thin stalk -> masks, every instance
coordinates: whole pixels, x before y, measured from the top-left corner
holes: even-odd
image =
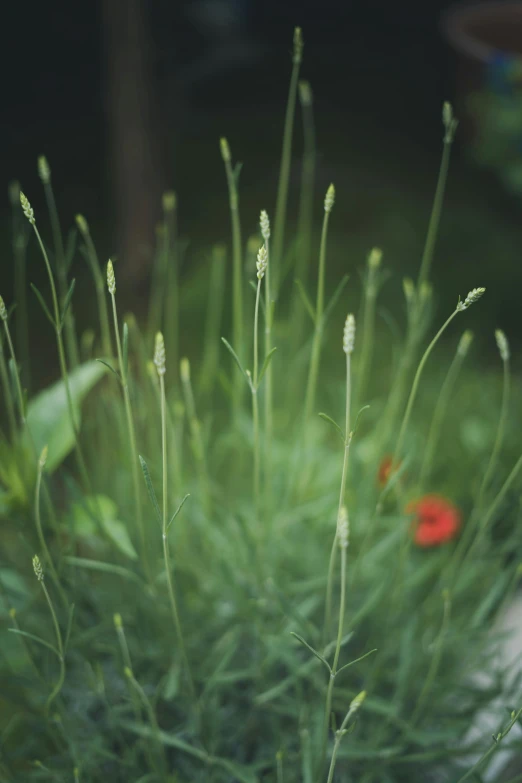
[[[367,694],[363,691],[354,698],[351,703],[348,711],[341,725],[340,729],[336,731],[333,751],[327,779],[327,783],[332,783],[340,744],[347,731],[348,724],[350,720],[355,714],[360,707]]]
[[[65,390],[69,417],[75,438],[75,451],[79,469],[85,486],[90,490],[90,482],[82,450],[79,441],[79,431],[74,410],[70,388],[67,366],[60,322],[60,313],[55,283],[48,256],[39,232],[33,218],[31,223],[44,259],[50,285],[52,298],[55,330],[61,375]]]
[[[265,481],[266,505],[270,514],[272,505],[272,451],[273,429],[273,387],[272,362],[270,362],[265,373],[264,398],[265,442]],[[273,308],[274,304],[271,299],[270,274],[271,267],[269,243],[269,235],[264,239],[267,257],[267,264],[265,276],[265,337],[264,346],[265,356],[268,356],[272,348],[271,337],[273,322]]]
[[[225,248],[220,245],[215,245],[212,251],[208,297],[206,312],[205,337],[204,342],[203,355],[199,377],[199,387],[211,399],[219,364],[219,341],[218,336],[221,332],[221,325],[223,309],[226,256]]]
[[[181,653],[192,698],[196,701],[195,690],[181,626],[171,571],[168,542],[168,521],[167,517],[168,509],[168,475],[167,452],[166,411],[166,405],[164,373],[159,373],[160,387],[161,415],[162,449],[162,529],[163,551],[169,598],[173,622]]]
[[[329,218],[336,192],[331,184],[325,199],[325,209],[321,236],[319,262],[317,294],[315,316],[315,329],[313,337],[312,347],[305,402],[305,425],[310,419],[314,408],[318,375],[319,371],[323,326],[325,271],[325,265],[328,229]]]
[[[42,478],[43,471],[47,455],[47,448],[45,448],[38,462],[34,504],[35,514],[35,519],[38,539],[52,578],[61,600],[66,609],[69,606],[67,598],[61,584],[51,555],[46,543],[42,527],[40,501]]]
[[[144,690],[138,682],[130,667],[125,667],[125,674],[132,687],[142,703],[148,716],[156,743],[161,766],[161,776],[166,782],[167,778],[167,764],[165,752],[157,719],[152,705]]]
[[[439,669],[442,656],[443,648],[449,625],[451,609],[451,600],[449,591],[445,590],[443,594],[443,599],[444,603],[443,610],[443,617],[440,631],[436,641],[435,647],[426,678],[418,698],[413,714],[409,723],[411,727],[415,726],[426,701],[430,693]]]
[[[434,253],[439,228],[443,202],[447,179],[452,144],[456,127],[456,120],[450,119],[446,125],[446,132],[443,144],[443,151],[429,225],[418,277],[417,286],[418,291],[422,284],[428,280]]]
[[[423,355],[417,369],[413,382],[398,437],[392,462],[391,472],[396,469],[401,455],[405,436],[409,423],[412,411],[416,398],[421,377],[426,363],[437,342],[451,322],[460,311],[457,307],[443,325],[432,340]]]
[[[201,426],[197,415],[194,397],[192,389],[190,370],[190,365],[188,359],[182,358],[180,365],[180,372],[187,416],[192,440],[194,453],[198,467],[200,484],[203,497],[203,506],[208,514],[210,511],[210,489],[205,454],[205,449],[201,432]]]
[[[296,268],[296,275],[306,286],[311,255],[313,216],[313,203],[315,176],[316,158],[315,128],[313,108],[313,98],[309,83],[299,82],[299,93],[302,110],[303,126],[303,155],[301,171],[301,185],[298,218],[298,252]],[[302,307],[298,309],[303,313]]]
[[[368,261],[367,277],[366,281],[362,323],[362,337],[360,355],[358,367],[358,378],[356,394],[356,403],[359,404],[364,401],[373,352],[375,317],[375,307],[378,287],[377,283],[379,269],[381,261],[381,251],[375,248],[370,254]]]
[[[510,365],[509,356],[503,360],[503,384],[501,409],[493,449],[480,488],[476,505],[479,510],[482,507],[485,494],[497,464],[504,438],[509,410],[510,388],[511,382]]]
[[[44,576],[38,557],[33,558],[33,564],[35,568],[35,572],[40,583],[46,599],[50,612],[57,642],[57,647],[59,655],[60,669],[59,677],[55,685],[46,702],[46,709],[48,713],[52,703],[58,696],[63,686],[65,678],[65,671],[64,648],[62,637],[54,606],[44,581]]]
[[[499,749],[501,740],[505,738],[512,728],[518,721],[522,713],[522,709],[517,710],[519,711],[512,712],[510,721],[507,725],[494,739],[494,744],[489,749],[456,783],[463,783],[472,776],[474,776],[476,771]]]
[[[342,473],[337,514],[337,519],[339,519],[345,502],[346,482],[348,467],[349,450],[351,445],[350,424],[351,390],[351,354],[346,352],[346,389],[345,412],[345,438]],[[327,582],[325,609],[325,619],[323,631],[323,647],[327,642],[327,637],[330,630],[331,622],[333,581],[337,548],[337,539],[335,536],[332,546],[329,563]]]
[[[125,669],[132,673],[133,669],[132,662],[121,615],[117,612],[113,618],[122,657]],[[135,717],[138,722],[141,720],[141,713],[139,701],[134,689],[132,692],[132,700]]]
[[[49,172],[48,177],[42,177],[43,185],[50,218],[57,273],[61,304],[63,306],[68,290],[67,274],[65,254],[62,235],[57,208]],[[64,324],[68,361],[73,369],[79,365],[79,352],[76,338],[72,303],[70,303],[65,319]]]
[[[2,385],[8,420],[11,437],[13,442],[16,434],[16,419],[12,391],[7,368],[3,346],[3,340],[0,336],[0,377]]]
[[[279,284],[278,271],[281,265],[283,253],[291,160],[293,132],[296,100],[299,78],[299,73],[302,60],[303,42],[301,28],[296,27],[294,33],[293,64],[289,88],[285,119],[277,198],[275,214],[273,255],[274,261],[273,288],[274,298],[277,298]]]
[[[444,416],[449,404],[454,387],[465,357],[469,343],[472,338],[470,332],[466,331],[463,335],[443,383],[435,406],[429,431],[423,453],[421,468],[418,481],[418,490],[423,488],[426,478],[430,475],[435,452],[441,433]]]
[[[13,364],[16,389],[20,420],[23,427],[26,423],[24,399],[16,356],[11,336],[7,318],[2,318],[3,322],[9,351]]]
[[[262,275],[258,280],[256,294],[254,321],[254,350],[253,377],[251,386],[253,411],[254,447],[253,483],[255,507],[259,512],[260,494],[260,439],[258,390],[258,332],[259,310],[260,296],[262,280]]]
[[[180,297],[179,280],[180,262],[178,240],[177,215],[177,200],[175,200],[171,210],[166,208],[170,205],[165,203],[167,197],[164,197],[165,221],[165,227],[166,231],[165,238],[168,267],[165,283],[166,291],[164,307],[165,307],[164,319],[166,332],[169,336],[170,360],[174,368],[178,368],[180,322]]]
[[[242,358],[243,352],[243,271],[241,229],[239,210],[239,200],[236,177],[232,167],[230,150],[226,139],[221,139],[221,149],[226,173],[229,195],[229,204],[231,217],[232,231],[233,275],[233,333],[234,347],[239,357]],[[234,416],[238,415],[241,402],[243,383],[240,372],[237,367],[235,371],[232,403]]]
[[[110,329],[109,314],[105,292],[105,284],[99,260],[94,243],[90,234],[89,228],[83,216],[78,215],[76,221],[82,233],[86,248],[86,255],[94,282],[95,286],[103,352],[105,357],[109,358],[113,356]]]
[[[325,712],[323,722],[322,745],[320,759],[318,781],[322,779],[325,765],[329,731],[330,718],[332,706],[333,691],[339,658],[343,633],[346,591],[346,568],[347,540],[343,541],[340,536],[338,531],[334,542],[341,548],[341,572],[340,601],[338,623],[338,629],[333,663],[331,669],[328,683],[325,708]]]
[[[27,658],[35,675],[40,682],[46,682],[43,676],[40,672],[34,660],[26,637],[20,633],[17,634],[24,649]],[[12,622],[12,625],[15,630],[19,632],[21,630],[16,617],[16,610],[13,608],[9,608],[9,616]]]
[[[31,388],[31,371],[29,357],[29,327],[27,301],[26,279],[28,234],[26,224],[21,222],[23,218],[20,213],[20,183],[14,182],[9,185],[9,196],[13,208],[12,219],[12,249],[15,266],[15,299],[17,303],[17,351],[21,361],[24,380],[27,388]]]
[[[135,426],[128,384],[128,374],[123,355],[120,336],[115,293],[111,293],[112,308],[114,328],[120,373],[123,392],[130,452],[130,459],[132,467],[132,480],[138,532],[140,539],[143,560],[147,572],[150,576],[147,554],[147,545],[143,520],[142,499],[139,466],[139,456],[137,447]]]

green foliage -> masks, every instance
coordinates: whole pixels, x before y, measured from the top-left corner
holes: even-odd
[[[143,334],[134,319],[126,319],[121,346],[114,291],[110,291],[117,355],[111,354],[107,307],[97,298],[99,325],[94,354],[120,372],[116,380],[100,360],[73,368],[58,338],[61,381],[28,397],[27,420],[0,441],[0,780],[12,783],[41,780],[241,783],[282,782],[409,783],[420,780],[482,779],[500,747],[520,750],[520,672],[503,671],[495,657],[503,638],[491,632],[518,585],[521,543],[520,416],[504,394],[511,374],[463,366],[457,378],[452,359],[467,313],[446,320],[449,355],[430,319],[428,278],[440,214],[451,140],[448,135],[419,286],[408,285],[408,318],[400,305],[383,319],[373,300],[389,272],[363,275],[365,313],[357,329],[353,354],[343,354],[345,276],[331,292],[321,274],[317,308],[311,275],[296,286],[281,271],[296,260],[284,243],[284,222],[278,227],[280,297],[259,316],[235,275],[235,309],[212,286],[224,278],[224,252],[215,247],[210,263],[181,285],[177,275],[164,285],[160,273],[180,248],[159,242],[153,289],[161,310],[148,319],[154,330]],[[459,534],[426,549],[415,541],[416,520],[409,504],[425,494],[444,495],[461,509],[463,521]],[[187,341],[181,372],[170,363],[167,301],[176,301]],[[235,387],[242,374],[263,403],[271,377],[271,405],[254,407],[258,422]],[[236,171],[231,171],[235,272],[241,253]],[[165,351],[150,372],[155,329],[165,333]],[[492,746],[488,729],[476,731],[478,715],[485,712],[498,722]],[[293,115],[287,124],[281,176],[287,177]],[[95,265],[97,294],[99,266],[86,224],[79,225]],[[266,352],[253,336],[269,323],[272,333]],[[421,460],[436,410],[431,460]],[[287,197],[285,181],[279,191],[279,219],[283,221]],[[234,312],[235,342],[227,321],[221,327],[221,311]],[[68,262],[62,266],[64,298],[70,288]],[[451,392],[439,396],[450,370]],[[380,478],[387,456],[392,475]],[[260,482],[252,488],[255,456]],[[330,232],[335,233],[336,208],[332,210]]]

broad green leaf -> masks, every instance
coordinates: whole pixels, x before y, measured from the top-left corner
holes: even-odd
[[[38,455],[44,447],[48,445],[48,459],[46,465],[47,471],[52,472],[58,467],[74,447],[74,433],[68,410],[65,386],[63,381],[59,381],[36,395],[28,404],[27,421]],[[77,422],[80,423],[80,406],[84,398],[105,373],[105,368],[99,362],[91,361],[78,367],[69,374],[69,385]],[[23,436],[28,439],[27,433]]]
[[[86,497],[83,502],[74,504],[71,510],[75,535],[88,537],[98,535],[98,523],[107,536],[121,553],[132,559],[137,559],[137,555],[129,535],[125,524],[117,518],[117,506],[111,499],[103,495]]]

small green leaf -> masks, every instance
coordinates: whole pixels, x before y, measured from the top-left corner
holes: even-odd
[[[123,328],[123,366],[122,370],[123,378],[127,379],[128,369],[128,347],[129,343],[128,330],[128,326],[125,321]]]
[[[268,368],[274,353],[278,350],[274,346],[265,357],[259,376],[257,386],[258,388]]]
[[[139,455],[140,464],[141,466],[148,492],[150,498],[156,514],[160,526],[162,522],[162,518],[159,506],[154,489],[147,464],[141,455]]]
[[[332,672],[330,665],[324,657],[307,643],[300,635],[292,631],[291,634],[293,636],[302,644],[319,660],[323,663],[331,674]]]
[[[187,493],[172,516],[170,520],[167,525],[167,531],[169,530],[172,524],[180,512],[186,501],[190,496],[190,493]]]
[[[328,304],[324,312],[322,322],[322,326],[326,325],[327,322],[348,281],[349,277],[348,275],[344,275],[337,287]]]
[[[302,283],[299,279],[295,279],[294,282],[297,287],[302,300],[306,310],[310,316],[312,321],[315,326],[316,320],[316,315],[312,304],[306,292]]]
[[[341,428],[340,427],[331,417],[324,413],[320,412],[318,415],[324,420],[328,422],[336,429],[340,436],[344,444],[346,442],[345,440],[345,436]]]
[[[61,316],[60,325],[60,331],[63,327],[64,323],[67,313],[68,309],[70,306],[75,287],[75,279],[73,279],[70,286],[64,301],[63,308]]]
[[[234,350],[228,341],[224,337],[220,338],[234,359],[238,367],[246,379],[249,386],[251,382],[238,357]]]
[[[345,669],[363,660],[364,659],[377,651],[377,648],[375,648],[356,659],[344,665],[338,669],[336,674],[338,674]]]
[[[131,559],[137,559],[137,555],[129,535],[126,525],[117,518],[118,512],[117,507],[113,500],[103,495],[85,497],[82,503],[74,504],[71,511],[75,533],[79,536],[94,536],[97,532],[97,522],[102,530],[120,552]]]
[[[64,644],[64,649],[67,650],[68,645],[72,628],[72,624],[75,605],[71,604],[69,608],[68,617],[67,627]]]
[[[30,639],[44,646],[54,652],[57,657],[60,658],[59,651],[52,645],[41,638],[37,636],[27,632],[14,628],[8,628],[7,631]]]
[[[108,362],[102,359],[97,358],[96,361],[100,363],[106,367],[117,377],[118,381],[122,380],[118,371],[113,368]]]
[[[81,558],[70,556],[65,556],[64,561],[68,566],[83,568],[87,570],[91,570],[103,572],[126,578],[139,584],[142,585],[142,580],[133,572],[121,566],[115,565],[101,561],[93,560],[85,558]]]
[[[42,295],[39,291],[37,287],[32,283],[29,284],[36,295],[45,314],[48,319],[52,325],[55,330],[57,326],[48,308]]]
[[[349,437],[353,437],[356,433],[358,428],[359,420],[361,415],[365,410],[370,409],[370,405],[366,405],[361,408],[357,414],[355,424],[353,429]]]

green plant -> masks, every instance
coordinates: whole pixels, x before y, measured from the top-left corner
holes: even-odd
[[[516,589],[520,575],[520,414],[510,405],[507,337],[497,339],[505,374],[462,368],[463,341],[448,369],[442,335],[451,339],[454,318],[482,296],[484,289],[472,289],[426,346],[423,340],[431,322],[429,273],[442,202],[453,116],[444,106],[445,156],[418,284],[405,280],[406,334],[395,341],[384,328],[377,300],[386,277],[379,250],[370,253],[363,282],[364,306],[355,341],[355,318],[339,307],[346,277],[330,295],[326,274],[328,216],[333,205],[333,189],[326,196],[315,308],[302,280],[287,308],[280,290],[284,265],[296,260],[292,250],[272,250],[269,216],[263,210],[251,318],[244,318],[243,250],[239,228],[237,174],[222,141],[232,212],[232,338],[223,337],[222,313],[230,299],[224,282],[227,252],[218,245],[188,281],[168,271],[173,246],[160,234],[150,327],[157,324],[154,346],[135,318],[127,316],[121,337],[116,306],[114,269],[108,263],[108,293],[113,309],[116,355],[112,357],[107,309],[99,295],[99,266],[90,232],[77,217],[97,293],[91,349],[102,361],[88,360],[69,372],[62,334],[74,288],[60,307],[51,264],[39,232],[35,236],[48,273],[54,314],[37,293],[55,333],[61,379],[43,391],[27,394],[14,352],[1,366],[9,434],[0,441],[2,544],[0,555],[0,779],[10,783],[41,780],[173,782],[178,781],[313,783],[408,783],[422,779],[466,780],[483,772],[499,747],[519,752],[520,681],[496,666],[494,655],[502,639],[490,631]],[[436,546],[424,549],[414,534],[422,522],[408,506],[422,494],[446,494],[461,510],[464,522],[458,539],[445,533]],[[179,338],[165,302],[179,302],[175,323],[194,325],[186,357],[169,369],[169,337]],[[484,708],[498,715],[500,728],[490,749],[485,738],[471,739],[468,731]],[[285,208],[293,122],[287,121],[279,200],[280,220]],[[296,351],[295,315],[312,322]],[[17,312],[0,308],[4,326],[18,330]],[[288,104],[292,117],[302,37]],[[250,389],[252,405],[244,405],[236,377]],[[22,208],[36,232],[32,208],[22,195]],[[207,316],[187,297],[196,289]],[[492,675],[486,684],[473,675],[484,670]],[[396,364],[389,360],[393,348],[403,352]],[[31,557],[44,600],[36,592]],[[247,345],[251,346],[252,371],[247,370]],[[384,479],[379,466],[390,459]],[[4,345],[14,345],[4,328]]]

